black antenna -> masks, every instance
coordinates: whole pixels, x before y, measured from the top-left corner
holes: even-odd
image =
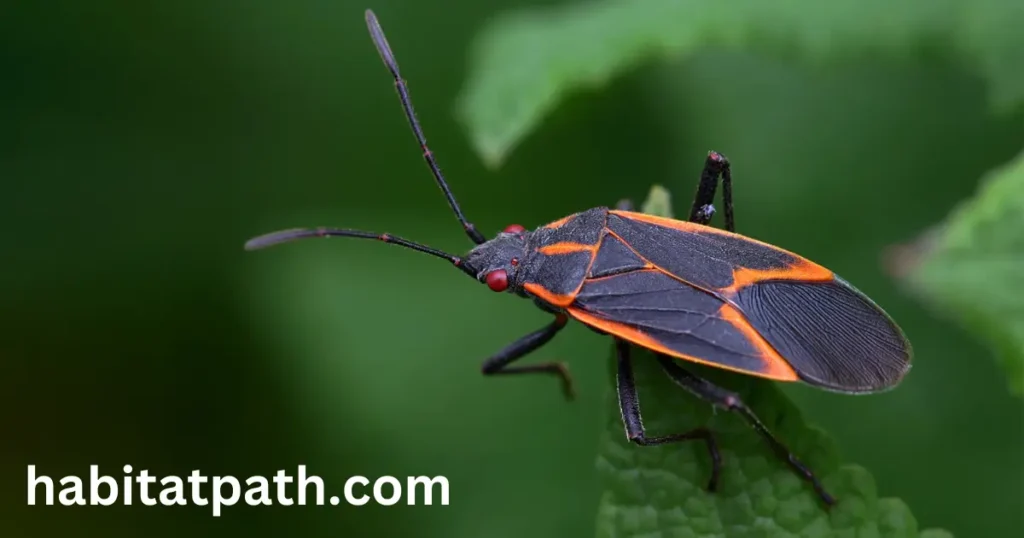
[[[382,59],[395,79],[395,85],[405,112],[414,134],[422,149],[424,157],[449,204],[471,240],[478,245],[487,241],[474,226],[466,220],[459,206],[447,185],[441,172],[428,147],[420,125],[415,116],[407,86],[399,74],[397,63],[376,17],[371,10],[366,10],[366,20],[371,36]],[[279,244],[307,238],[346,237],[375,240],[397,245],[444,259],[475,279],[477,271],[461,258],[433,248],[385,233],[381,234],[358,230],[319,227],[290,229],[270,233],[250,239],[245,245],[245,250],[256,250]]]
[[[348,237],[376,240],[397,245],[445,259],[472,277],[476,278],[476,271],[461,258],[430,247],[387,234],[378,234],[366,231],[328,228],[320,228],[311,229],[292,229],[273,232],[250,239],[245,245],[245,250],[256,250],[279,244],[307,238]]]
[[[372,10],[366,10],[365,17],[370,34],[381,58],[393,76],[396,89],[411,128],[421,148],[424,158],[457,218],[468,236],[474,243],[479,244],[486,242],[486,238],[478,231],[474,225],[466,220],[455,198],[449,188],[440,169],[427,145],[424,134],[415,114],[406,82],[401,77],[396,59],[388,43],[378,20]]]

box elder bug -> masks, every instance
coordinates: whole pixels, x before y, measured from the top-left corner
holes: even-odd
[[[775,438],[738,396],[682,368],[685,360],[777,381],[800,381],[827,390],[848,393],[872,393],[895,387],[910,369],[911,347],[901,330],[880,307],[830,270],[788,251],[735,233],[729,160],[715,152],[709,152],[687,222],[634,212],[627,200],[614,209],[599,207],[571,215],[531,231],[512,224],[489,241],[465,218],[426,143],[396,61],[375,15],[368,9],[365,17],[373,42],[391,74],[407,118],[427,164],[460,224],[476,246],[463,258],[395,236],[348,229],[325,228],[284,230],[257,237],[245,244],[251,250],[302,238],[339,236],[378,240],[440,257],[496,292],[510,292],[530,300],[555,318],[550,324],[513,342],[481,365],[484,375],[539,373],[558,375],[568,398],[574,394],[571,379],[563,363],[511,364],[549,342],[571,318],[615,339],[617,354],[617,393],[627,438],[642,446],[703,439],[713,462],[708,489],[715,490],[722,462],[712,433],[703,427],[681,434],[649,437],[643,425],[629,356],[632,344],[655,352],[663,369],[674,382],[711,404],[740,414],[794,472],[809,482],[827,506],[835,503],[814,474]],[[712,202],[721,177],[726,231],[708,226],[715,211]]]

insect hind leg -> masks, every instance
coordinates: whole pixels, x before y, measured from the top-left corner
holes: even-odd
[[[713,493],[717,488],[721,465],[721,456],[713,435],[707,428],[698,428],[682,433],[648,438],[642,419],[637,390],[635,384],[630,353],[630,344],[623,340],[615,338],[617,358],[617,391],[622,420],[629,440],[641,446],[652,446],[692,440],[704,440],[712,463],[711,476],[706,488]]]
[[[774,436],[745,403],[734,393],[720,387],[692,373],[679,365],[677,360],[660,354],[657,357],[662,368],[672,381],[703,400],[713,405],[739,414],[766,441],[778,458],[782,460],[799,476],[811,484],[816,493],[826,505],[831,506],[837,502],[826,490],[811,470],[798,460],[788,448]]]
[[[712,150],[708,155],[701,173],[700,182],[690,212],[689,221],[705,225],[709,224],[715,212],[713,204],[720,176],[722,181],[722,190],[724,210],[725,226],[728,231],[735,232],[735,225],[733,209],[731,168],[728,158]]]

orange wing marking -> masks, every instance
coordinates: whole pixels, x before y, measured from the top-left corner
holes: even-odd
[[[607,234],[617,239],[623,244],[639,258],[645,262],[644,268],[640,270],[647,271],[656,271],[674,280],[717,297],[720,297],[717,292],[690,282],[679,276],[654,264],[648,259],[636,250],[626,241],[620,236],[610,229],[606,229]],[[621,275],[610,275],[608,278]],[[596,279],[589,279],[592,281]]]
[[[641,268],[629,271],[628,274],[643,273],[650,273],[667,274],[664,271],[653,265],[648,264]],[[589,277],[585,279],[585,283],[592,283],[599,282],[621,277],[626,273],[616,273],[597,277]]]
[[[789,267],[781,269],[759,270],[742,267],[733,270],[733,283],[729,286],[719,289],[720,292],[728,296],[733,296],[742,289],[753,284],[769,280],[789,280],[807,282],[833,281],[834,275],[830,270],[800,257],[799,262]]]
[[[776,246],[741,235],[704,225],[649,215],[640,213],[613,210],[609,212],[619,216],[688,233],[698,234],[705,233],[732,237],[790,255],[798,261],[789,267],[779,269],[761,270],[739,267],[733,271],[733,284],[716,290],[724,295],[731,296],[743,288],[752,284],[768,280],[788,280],[814,282],[834,280],[834,274],[829,270],[796,254]],[[668,275],[680,278],[667,271],[663,271]]]
[[[764,338],[749,322],[738,309],[728,304],[724,304],[719,311],[720,318],[732,325],[744,335],[760,352],[766,371],[774,375],[787,375],[789,380],[798,380],[798,376],[793,368]]]
[[[698,234],[705,233],[731,237],[753,243],[802,259],[801,256],[771,244],[751,238],[747,236],[706,225],[666,218],[640,213],[610,209],[609,213],[625,218],[665,227],[688,233]]]
[[[674,229],[690,233],[695,233],[711,227],[690,222],[636,212],[620,210],[609,210],[609,213],[625,218],[644,222]]]
[[[528,282],[523,285],[523,288],[529,293],[554,306],[561,308],[567,307],[574,301],[579,289],[570,294],[556,294],[541,285],[536,283]]]
[[[680,353],[670,349],[654,338],[637,329],[612,321],[600,318],[577,308],[568,308],[567,312],[578,321],[640,346],[665,355],[718,368],[778,381],[798,381],[799,379],[794,369],[765,342],[737,311],[725,304],[720,312],[725,320],[733,325],[752,341],[762,353],[763,370],[753,371],[727,366],[704,359]]]

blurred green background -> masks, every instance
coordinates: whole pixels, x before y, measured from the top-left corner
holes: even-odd
[[[247,254],[240,246],[251,235],[286,227],[325,224],[392,232],[457,252],[469,246],[426,170],[402,116],[388,76],[366,33],[362,9],[374,7],[400,60],[431,145],[469,217],[488,235],[513,222],[533,227],[581,209],[644,196],[653,182],[669,186],[679,207],[688,205],[706,150],[720,150],[734,162],[739,231],[781,245],[830,267],[876,299],[902,324],[916,348],[916,367],[897,392],[852,398],[787,386],[810,419],[836,436],[846,458],[873,471],[881,494],[906,499],[923,527],[943,527],[964,538],[1014,536],[1024,528],[1024,414],[988,351],[956,327],[937,319],[884,275],[880,259],[886,246],[912,238],[974,192],[980,175],[1016,155],[1024,143],[1024,114],[993,115],[981,81],[939,53],[898,62],[866,59],[817,68],[764,56],[710,49],[685,62],[641,68],[602,89],[573,95],[495,171],[484,169],[453,113],[473,35],[490,16],[516,6],[552,2],[392,1],[119,2],[96,1],[7,4],[0,15],[0,231],[4,253],[0,267],[0,427],[3,481],[0,536],[356,536],[543,537],[592,535],[599,486],[593,463],[606,408],[608,341],[574,325],[538,355],[543,359],[569,359],[581,397],[566,405],[551,379],[483,379],[478,363],[506,343],[549,320],[528,302],[490,292],[437,260],[370,242],[315,241]],[[33,463],[49,476],[84,475],[95,462],[114,475],[126,462],[155,474],[270,474],[304,464],[337,488],[350,475],[447,475],[452,485],[450,507],[232,507],[215,520],[207,507],[25,507],[25,465]]]

